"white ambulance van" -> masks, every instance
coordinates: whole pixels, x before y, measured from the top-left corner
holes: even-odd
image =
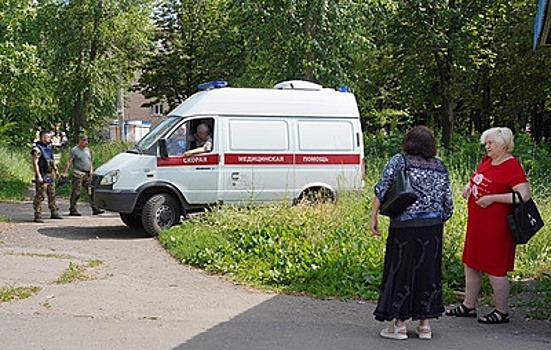
[[[305,81],[290,81],[277,84],[273,89],[231,88],[222,80],[199,85],[200,91],[190,97],[170,113],[167,118],[148,133],[131,149],[116,156],[95,170],[93,181],[94,200],[98,208],[120,213],[121,220],[130,227],[143,227],[149,234],[155,234],[180,222],[181,217],[216,204],[253,205],[280,202],[294,203],[303,199],[318,197],[336,199],[341,191],[362,191],[364,147],[359,113],[354,95],[344,87],[338,91]],[[206,125],[210,132],[210,151],[184,158],[184,152],[197,147],[196,131],[200,124]]]

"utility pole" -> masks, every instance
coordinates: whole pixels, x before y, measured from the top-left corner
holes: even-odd
[[[124,110],[124,99],[123,90],[120,86],[118,91],[117,106],[118,121],[119,127],[119,133],[120,141],[122,142],[126,142],[125,131]]]

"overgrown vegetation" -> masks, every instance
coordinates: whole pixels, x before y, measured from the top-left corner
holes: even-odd
[[[34,174],[32,168],[30,148],[17,148],[9,146],[0,146],[0,200],[25,200],[24,192],[26,188],[33,185]],[[93,143],[89,146],[91,150],[95,167],[99,166],[120,152],[128,148],[130,144],[117,142],[111,143]],[[70,148],[69,147],[59,152],[59,158],[58,167],[61,173],[63,172]],[[70,184],[57,189],[58,196],[70,196]]]
[[[0,200],[24,200],[23,191],[28,185],[32,179],[33,175],[31,163],[30,149],[25,153],[21,148],[17,148],[4,146],[5,147],[0,147]]]
[[[513,301],[514,306],[527,308],[527,316],[531,318],[545,319],[551,321],[551,274],[544,274],[541,279],[535,281],[535,283],[527,283],[527,281],[517,281],[513,284],[513,288],[517,290],[516,296]]]
[[[395,135],[379,135],[366,138],[366,173],[365,192],[362,196],[345,195],[335,204],[287,206],[270,206],[259,208],[241,208],[221,207],[160,234],[159,239],[172,254],[182,261],[254,286],[289,293],[302,293],[317,297],[376,298],[383,268],[385,237],[372,237],[369,228],[369,217],[373,186],[390,155],[399,151],[399,138]],[[461,259],[466,221],[466,203],[460,196],[462,188],[483,154],[477,139],[463,138],[455,140],[454,149],[442,151],[440,155],[448,166],[451,174],[455,207],[455,213],[445,227],[445,242],[443,254],[443,274],[447,302],[456,301],[465,284]],[[514,279],[530,279],[542,282],[539,288],[549,291],[549,284],[543,282],[543,276],[551,271],[551,248],[548,243],[551,238],[551,230],[547,224],[528,245],[518,247],[515,271],[511,274]],[[535,198],[544,218],[551,217],[551,206],[547,198],[550,192],[549,177],[545,172],[551,165],[548,151],[531,145],[528,138],[522,136],[517,139],[517,155],[522,161],[530,177]],[[387,231],[389,219],[382,217],[380,222],[382,233]],[[486,282],[483,288],[484,298],[488,298],[491,290]],[[532,317],[548,318],[548,314],[540,313],[535,308]],[[521,293],[524,289],[517,286],[515,293]],[[539,293],[534,300],[538,304],[538,297],[548,295]]]
[[[23,286],[17,287],[10,285],[0,286],[0,302],[6,302],[15,300],[19,300],[28,298],[38,293],[42,289],[37,286]]]
[[[373,237],[369,230],[369,215],[371,207],[372,189],[390,155],[399,151],[400,133],[380,134],[366,136],[366,163],[365,192],[360,196],[344,195],[334,204],[288,206],[271,206],[260,208],[240,208],[220,207],[160,234],[159,240],[178,259],[215,273],[223,274],[239,282],[288,293],[301,293],[317,297],[332,297],[377,299],[382,269],[385,237]],[[454,191],[455,213],[445,228],[445,242],[443,256],[443,271],[447,302],[455,301],[465,285],[461,260],[466,219],[466,204],[460,196],[461,189],[479,161],[483,151],[476,137],[456,137],[450,150],[441,149],[439,156],[444,160],[450,171]],[[531,284],[514,282],[513,294],[529,293],[532,297],[524,305],[531,310],[529,316],[550,319],[551,312],[541,305],[549,305],[551,286],[549,275],[551,271],[551,222],[547,224],[527,246],[518,246],[515,272],[511,273],[513,280],[535,282]],[[550,147],[535,146],[526,135],[517,135],[515,153],[521,160],[530,178],[533,194],[544,219],[551,217],[551,206],[548,198],[551,192],[548,170],[551,166]],[[32,177],[30,163],[28,151],[0,148],[0,154],[9,156],[0,157],[0,171],[7,175],[1,178],[10,184],[20,182],[29,184]],[[128,146],[121,143],[91,144],[96,167]],[[77,281],[87,268],[83,265],[72,265],[59,281]],[[0,189],[0,200],[20,199],[20,194],[9,191],[3,185]],[[381,217],[381,231],[386,232],[389,219]],[[487,281],[482,289],[488,301],[490,289]],[[87,266],[93,268],[102,263],[93,261]],[[63,168],[67,149],[61,156]]]

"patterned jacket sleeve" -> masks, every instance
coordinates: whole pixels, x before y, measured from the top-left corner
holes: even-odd
[[[382,203],[385,196],[387,192],[391,185],[394,178],[394,174],[398,171],[404,168],[405,164],[401,155],[402,154],[396,154],[391,157],[388,163],[383,171],[380,179],[374,188],[375,194],[381,203]]]

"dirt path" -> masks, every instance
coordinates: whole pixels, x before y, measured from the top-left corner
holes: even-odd
[[[5,224],[0,236],[0,285],[9,284],[15,286],[38,286],[43,289],[34,297],[14,302],[0,304],[1,349],[54,349],[65,348],[96,349],[100,348],[119,349],[168,349],[184,342],[199,333],[229,319],[273,296],[248,290],[180,264],[165,252],[156,239],[148,237],[143,231],[126,228],[116,214],[108,213],[93,217],[82,205],[83,217],[66,217],[62,220],[45,220],[44,225],[32,222],[32,203],[0,203],[0,214],[20,223]],[[58,285],[54,283],[72,263],[85,266],[92,260],[102,261],[100,266],[85,269],[91,280]],[[67,203],[61,202],[62,213],[67,213]],[[15,329],[13,323],[19,324]]]
[[[11,219],[10,223],[0,224],[0,286],[38,286],[42,288],[37,295],[23,300],[0,303],[0,349],[209,349],[299,349],[303,350],[340,349],[463,349],[467,347],[489,349],[551,349],[551,328],[548,322],[523,320],[521,309],[513,311],[513,322],[508,325],[490,327],[477,324],[474,320],[442,318],[432,323],[435,334],[431,343],[412,338],[405,343],[381,339],[377,334],[383,325],[372,319],[374,304],[354,301],[324,300],[278,295],[255,291],[183,265],[168,255],[158,242],[141,231],[125,227],[116,214],[108,213],[91,217],[89,208],[81,206],[84,216],[52,220],[39,224],[32,222],[32,206],[30,202],[0,203],[0,216]],[[70,265],[84,267],[91,280],[60,284],[55,283]],[[62,215],[67,213],[68,204],[61,200]],[[91,262],[102,262],[97,266],[90,266]]]

